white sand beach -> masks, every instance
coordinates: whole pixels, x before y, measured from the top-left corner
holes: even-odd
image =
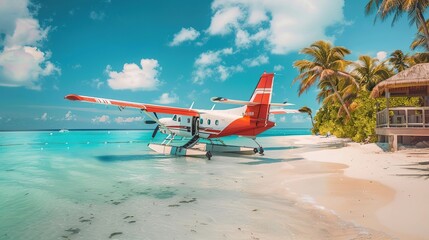
[[[266,157],[287,156],[286,160],[275,168],[271,166],[260,166],[271,172],[268,182],[276,182],[280,184],[271,185],[268,191],[279,193],[283,191],[294,192],[297,197],[305,200],[323,210],[332,212],[344,220],[350,221],[357,225],[389,235],[370,236],[369,239],[383,239],[387,238],[400,239],[429,239],[429,208],[427,202],[429,198],[429,161],[429,149],[410,149],[397,152],[385,152],[375,144],[362,145],[333,137],[328,138],[317,136],[292,136],[288,137],[272,137],[265,140],[266,145],[288,146],[293,145],[302,146],[305,152],[299,150],[300,148],[284,151],[267,151]],[[287,161],[287,157],[295,160]]]

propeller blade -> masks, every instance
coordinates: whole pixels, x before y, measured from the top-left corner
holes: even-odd
[[[145,124],[155,124],[156,122],[157,121],[149,120],[145,120]]]
[[[154,138],[156,135],[158,131],[160,126],[158,124],[157,126],[154,130],[152,134],[152,138]]]

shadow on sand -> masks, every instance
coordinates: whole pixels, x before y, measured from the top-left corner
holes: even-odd
[[[128,161],[155,160],[166,159],[170,156],[152,154],[148,154],[142,155],[144,154],[140,154],[138,155],[108,155],[96,156],[95,158],[100,161],[105,162],[117,162]]]
[[[289,150],[298,148],[300,147],[292,146],[288,146],[286,147],[264,147],[265,152],[266,151],[279,150]]]
[[[418,166],[427,166],[429,165],[429,161],[424,161],[426,162],[420,162],[412,164],[406,165],[409,166],[416,166],[414,167],[407,167],[403,169],[411,170],[416,171],[419,173],[407,174],[395,174],[398,176],[404,176],[409,177],[422,178],[426,180],[429,180],[429,168],[422,168]]]
[[[258,157],[240,156],[240,158],[248,159],[253,161],[239,163],[239,164],[248,165],[254,165],[269,164],[283,162],[287,162],[303,160],[304,158],[299,157],[291,158],[270,158],[262,156]]]

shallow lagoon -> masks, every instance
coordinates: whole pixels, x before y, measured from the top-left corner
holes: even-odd
[[[367,230],[341,220],[334,214],[314,206],[309,200],[284,191],[279,194],[263,190],[270,180],[266,165],[276,166],[279,162],[300,160],[293,156],[294,147],[271,143],[269,136],[309,133],[304,130],[284,130],[274,129],[260,138],[262,143],[270,143],[266,156],[214,156],[212,162],[202,158],[172,157],[159,155],[149,150],[146,145],[150,139],[151,131],[74,131],[63,133],[47,131],[41,132],[0,132],[0,239],[281,239],[334,238],[344,239],[369,234]],[[251,140],[239,138],[226,138],[227,142],[253,146]],[[283,157],[276,154],[278,150],[291,152]]]

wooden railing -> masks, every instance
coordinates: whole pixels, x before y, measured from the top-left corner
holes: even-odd
[[[391,127],[398,128],[398,127],[403,128],[429,128],[429,107],[398,107],[392,108],[387,109],[387,108],[377,113],[376,120],[376,127],[379,128]]]

